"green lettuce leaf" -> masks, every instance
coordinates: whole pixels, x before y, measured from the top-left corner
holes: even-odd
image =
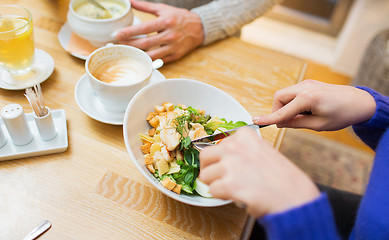
[[[218,128],[223,128],[228,130],[235,129],[235,128],[247,125],[248,124],[243,121],[232,122],[234,121],[227,122],[224,118],[222,119],[221,120],[225,123],[221,123],[215,124],[212,126]]]

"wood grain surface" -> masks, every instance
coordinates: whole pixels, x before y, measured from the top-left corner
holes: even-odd
[[[41,85],[46,103],[51,109],[62,109],[66,110],[69,147],[64,153],[0,162],[0,239],[21,239],[46,218],[52,222],[52,228],[39,239],[238,239],[247,236],[243,234],[248,217],[243,210],[231,205],[213,208],[203,208],[184,205],[161,194],[140,174],[131,160],[125,148],[122,132],[122,126],[104,124],[90,118],[77,106],[74,96],[74,89],[77,82],[85,72],[84,61],[71,56],[59,44],[57,34],[61,27],[65,23],[68,6],[68,0],[0,0],[0,4],[17,4],[27,8],[32,12],[36,47],[45,51],[53,57],[55,62],[55,69],[52,75]],[[230,38],[198,49],[179,61],[165,65],[159,70],[168,78],[189,78],[211,84],[225,91],[238,100],[253,116],[271,112],[272,98],[275,91],[281,88],[295,84],[303,76],[305,69],[304,61],[246,43],[236,38]],[[0,89],[0,108],[11,103],[20,103],[27,113],[32,111],[22,91],[13,91]],[[273,126],[260,131],[264,138],[277,147],[281,144],[283,131]]]

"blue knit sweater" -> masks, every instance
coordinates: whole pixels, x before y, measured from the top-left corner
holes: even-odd
[[[354,227],[349,239],[372,239],[376,240],[385,239],[389,239],[389,129],[389,97],[383,96],[376,92],[366,87],[357,87],[369,92],[375,99],[377,106],[375,114],[369,121],[352,126],[354,130],[362,140],[376,152],[376,154],[369,182],[364,196],[361,201]],[[258,220],[265,228],[269,239],[280,239],[297,240],[313,239],[317,240],[326,239],[340,239],[337,233],[333,216],[326,194],[322,193],[319,198],[306,204],[280,213],[267,215]]]

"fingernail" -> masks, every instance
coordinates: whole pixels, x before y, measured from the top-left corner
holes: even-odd
[[[122,40],[123,36],[123,33],[119,32],[117,32],[116,31],[115,36],[118,40]]]
[[[254,122],[260,121],[262,118],[260,117],[253,117],[252,120]]]

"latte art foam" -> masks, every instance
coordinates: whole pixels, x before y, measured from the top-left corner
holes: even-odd
[[[144,80],[147,69],[140,63],[130,58],[123,58],[119,59],[108,61],[99,66],[93,74],[96,78],[103,82],[108,83],[114,85],[125,85],[140,82]]]

